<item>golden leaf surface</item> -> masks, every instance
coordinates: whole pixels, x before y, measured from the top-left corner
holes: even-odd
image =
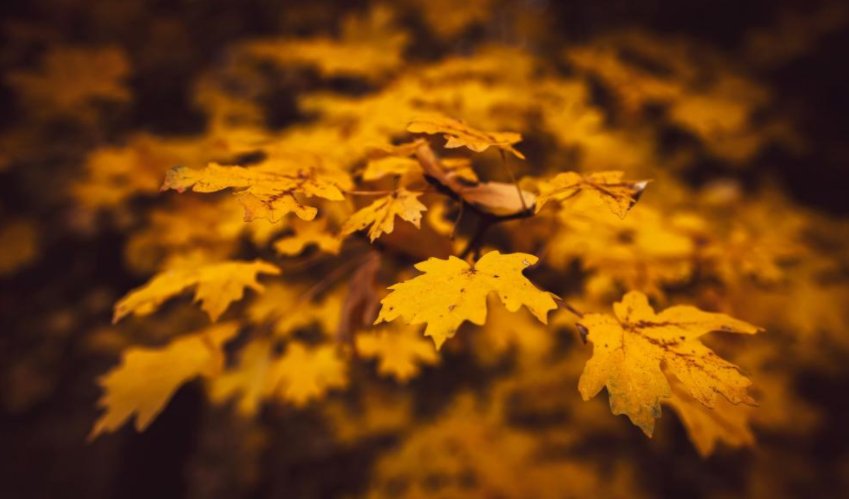
[[[130,292],[114,306],[113,324],[131,313],[142,316],[151,314],[167,300],[183,292],[190,287],[195,287],[194,301],[201,302],[201,307],[210,317],[212,321],[217,320],[233,301],[238,301],[244,296],[244,288],[250,288],[257,292],[261,292],[265,289],[257,282],[258,274],[267,274],[276,275],[280,273],[279,267],[261,260],[250,262],[231,261],[201,266],[195,268],[170,270],[158,274],[145,285]]]
[[[213,376],[223,367],[222,345],[238,332],[238,323],[221,323],[174,340],[163,348],[131,348],[124,352],[121,364],[99,379],[99,383],[105,391],[98,404],[106,410],[95,424],[90,434],[90,439],[104,432],[116,430],[135,413],[135,429],[142,432],[163,409],[165,405],[181,385],[199,376]]]
[[[270,368],[272,361],[273,344],[265,339],[255,339],[246,345],[239,353],[237,364],[210,380],[208,391],[210,399],[216,403],[221,404],[231,400],[235,400],[235,409],[241,416],[250,417],[256,415],[260,405],[272,393],[268,381]]]
[[[762,329],[724,314],[706,312],[691,306],[673,306],[656,315],[644,294],[633,291],[626,294],[620,302],[614,304],[615,317],[603,314],[586,314],[577,325],[593,346],[593,355],[588,361],[579,382],[579,390],[584,400],[589,400],[599,393],[602,388],[607,388],[613,415],[625,414],[650,437],[656,420],[661,415],[660,403],[671,397],[671,387],[660,365],[679,379],[687,394],[703,405],[713,407],[718,393],[733,404],[754,404],[754,400],[746,393],[751,381],[739,372],[739,368],[721,358],[699,341],[700,336],[713,331],[719,331],[743,334],[755,334]]]
[[[130,63],[126,54],[116,47],[104,47],[58,46],[47,51],[40,62],[40,67],[34,71],[12,71],[6,79],[9,85],[29,104],[43,114],[75,115],[84,119],[94,112],[98,100],[125,102],[131,100],[131,94],[125,82],[130,73]]]
[[[679,416],[692,442],[701,457],[710,456],[715,451],[717,443],[721,442],[730,447],[735,448],[754,445],[755,438],[749,426],[753,408],[745,405],[733,405],[723,398],[719,398],[714,407],[707,407],[690,395],[680,381],[673,376],[669,378],[671,387],[671,397],[665,403],[671,407]]]
[[[348,16],[343,20],[340,39],[325,37],[317,37],[301,39],[272,39],[255,41],[245,44],[244,49],[254,57],[273,62],[284,67],[294,65],[307,65],[316,66],[324,77],[345,76],[355,76],[374,79],[396,70],[403,62],[402,52],[408,40],[408,35],[393,25],[393,12],[385,6],[377,6],[364,16]]]
[[[538,257],[523,253],[501,254],[497,250],[486,254],[473,265],[452,255],[446,260],[434,258],[418,263],[415,267],[424,274],[390,287],[391,293],[381,301],[382,306],[375,324],[392,321],[400,317],[410,324],[428,323],[424,334],[432,337],[438,349],[452,336],[463,322],[467,320],[477,325],[482,325],[486,322],[487,310],[486,300],[488,294],[495,291],[508,310],[515,313],[523,304],[543,323],[547,323],[547,313],[557,307],[552,295],[536,288],[521,272],[538,261]]]
[[[341,247],[342,241],[340,237],[328,231],[326,219],[321,219],[316,221],[308,222],[295,219],[292,223],[294,234],[280,239],[274,243],[274,248],[279,254],[289,256],[296,256],[303,252],[308,246],[313,245],[317,247],[320,251],[334,255],[338,253]]]
[[[356,337],[356,348],[359,355],[365,358],[378,358],[378,371],[381,375],[394,377],[397,381],[403,383],[417,376],[421,369],[421,365],[433,365],[439,361],[439,356],[432,343],[421,337],[417,327],[407,326],[382,328],[377,330],[360,332]]]
[[[464,122],[440,115],[434,115],[415,119],[408,124],[407,131],[412,133],[443,134],[446,138],[445,147],[450,149],[464,147],[476,152],[483,152],[490,147],[494,147],[510,153],[521,159],[525,159],[524,155],[512,146],[522,140],[521,134],[513,132],[485,132],[471,127]]]
[[[397,216],[419,228],[423,211],[428,208],[416,199],[422,194],[418,192],[413,192],[400,188],[389,195],[380,198],[353,214],[342,227],[342,234],[350,234],[369,227],[368,234],[369,238],[372,242],[385,233],[392,233],[394,229],[394,220]]]
[[[277,221],[287,214],[292,213],[304,220],[313,220],[317,213],[317,208],[303,204],[301,197],[316,197],[338,202],[344,199],[343,191],[350,181],[345,172],[331,171],[320,171],[314,168],[292,169],[284,168],[279,170],[268,167],[245,168],[236,166],[225,166],[215,163],[211,163],[201,170],[182,167],[172,168],[166,175],[162,190],[174,189],[180,192],[190,189],[196,192],[209,193],[231,188],[237,190],[237,195],[245,210],[245,220],[250,221],[259,218]]]
[[[575,172],[564,172],[547,181],[541,182],[538,186],[540,193],[537,199],[536,209],[538,213],[546,203],[550,201],[563,202],[583,194],[595,197],[601,201],[616,215],[623,218],[636,203],[649,181],[627,181],[623,180],[624,173],[620,171],[607,171],[581,175]]]
[[[345,359],[339,354],[335,345],[331,344],[325,344],[314,347],[305,347],[302,343],[294,342],[288,345],[285,354],[279,359],[274,362],[270,369],[270,383],[276,395],[298,407],[303,407],[313,400],[323,397],[329,390],[336,388],[344,388],[348,382]]]

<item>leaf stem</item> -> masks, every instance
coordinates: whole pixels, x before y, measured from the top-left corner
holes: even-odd
[[[507,172],[512,182],[516,188],[518,197],[519,197],[523,210],[523,211],[527,211],[528,209],[527,205],[523,196],[522,191],[514,174],[512,170],[507,163],[506,155],[503,149],[499,149],[500,154],[502,162],[502,165]]]

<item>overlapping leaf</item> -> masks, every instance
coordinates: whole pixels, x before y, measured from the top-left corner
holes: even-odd
[[[278,170],[270,167],[243,168],[236,166],[224,166],[211,162],[207,167],[198,170],[181,167],[172,168],[167,174],[162,190],[172,189],[182,192],[188,189],[198,192],[206,193],[215,192],[230,188],[237,190],[237,195],[245,210],[245,221],[264,218],[275,222],[290,212],[305,220],[314,220],[318,209],[303,203],[302,197],[316,197],[334,201],[344,200],[343,191],[351,181],[344,172],[334,171],[321,171],[315,168],[307,168],[292,170],[286,168]]]
[[[394,229],[394,220],[397,216],[419,228],[423,211],[427,209],[417,198],[422,194],[418,192],[412,192],[401,188],[384,197],[380,198],[353,214],[349,220],[342,226],[342,234],[350,234],[370,226],[368,232],[369,238],[372,242],[385,233],[392,233]]]
[[[489,293],[496,292],[508,310],[514,312],[524,305],[544,324],[547,320],[547,313],[557,307],[552,295],[536,288],[521,272],[537,262],[537,256],[521,253],[503,254],[493,250],[472,265],[461,259],[451,256],[447,260],[431,258],[414,266],[424,274],[390,287],[391,293],[381,301],[382,307],[375,323],[392,321],[400,317],[411,324],[428,324],[424,335],[431,336],[439,349],[448,338],[453,336],[461,324],[467,320],[478,325],[485,324],[487,312],[486,300]]]
[[[365,358],[378,358],[378,371],[381,375],[394,377],[398,381],[403,383],[418,375],[422,365],[429,365],[436,364],[439,360],[439,356],[432,343],[421,337],[417,327],[406,326],[402,327],[387,327],[359,333],[356,337],[356,346],[358,354]]]
[[[142,316],[150,314],[160,307],[165,301],[193,287],[195,288],[194,300],[201,303],[201,307],[213,321],[217,320],[233,301],[238,301],[243,297],[245,288],[250,288],[257,292],[262,292],[264,288],[257,280],[259,274],[277,275],[280,271],[277,266],[261,260],[250,262],[231,261],[193,268],[169,270],[158,274],[145,285],[130,292],[115,305],[113,318],[113,322],[117,322],[131,313]]]
[[[703,405],[713,407],[718,394],[733,404],[753,404],[754,400],[746,393],[751,381],[742,374],[738,367],[722,359],[698,340],[701,336],[712,331],[719,331],[743,334],[754,334],[760,331],[758,327],[722,314],[705,312],[691,306],[673,306],[656,315],[643,293],[631,291],[614,305],[615,317],[602,314],[586,314],[578,324],[582,332],[593,345],[593,356],[587,363],[579,382],[579,390],[585,401],[598,394],[602,388],[607,388],[612,412],[616,414],[625,414],[650,437],[661,411],[660,404],[671,396],[671,388],[661,366],[678,379],[687,394]]]
[[[592,196],[600,200],[615,214],[623,218],[636,203],[647,185],[647,181],[623,181],[624,172],[618,171],[608,171],[581,175],[575,172],[564,172],[545,182],[541,182],[538,186],[540,193],[537,199],[536,208],[538,212],[547,202],[552,201],[564,202],[577,196],[584,194]]]
[[[521,159],[526,157],[512,146],[522,140],[521,134],[513,132],[486,132],[473,128],[459,120],[439,115],[432,115],[415,119],[408,124],[407,131],[412,133],[443,134],[446,138],[445,148],[456,148],[465,147],[476,152],[483,152],[490,147],[494,147],[510,153]]]
[[[105,411],[95,424],[89,438],[93,438],[104,432],[116,430],[135,413],[135,429],[143,431],[162,410],[167,402],[181,385],[199,376],[214,376],[223,366],[222,346],[238,332],[238,323],[222,323],[174,340],[165,347],[157,349],[133,347],[123,353],[121,364],[100,379],[100,384],[105,392],[98,403]]]

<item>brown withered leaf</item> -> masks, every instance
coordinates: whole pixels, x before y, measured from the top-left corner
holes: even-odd
[[[343,303],[341,316],[337,328],[336,336],[338,341],[343,342],[350,341],[355,330],[362,328],[373,323],[380,305],[380,298],[376,284],[376,277],[381,265],[381,254],[376,251],[371,251],[364,261],[352,275],[349,281],[347,294]]]
[[[457,198],[466,202],[483,212],[498,216],[508,216],[521,214],[530,211],[536,205],[536,196],[530,192],[521,189],[521,199],[519,192],[514,184],[497,182],[481,182],[472,179],[460,172],[453,172],[446,169],[429,146],[425,144],[419,147],[416,152],[417,157],[426,177],[451,193]]]

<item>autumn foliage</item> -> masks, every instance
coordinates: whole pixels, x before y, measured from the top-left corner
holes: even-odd
[[[3,81],[20,104],[20,117],[2,133],[1,167],[15,175],[30,164],[52,164],[38,146],[69,126],[74,149],[60,152],[64,172],[44,202],[62,215],[49,223],[3,202],[0,273],[22,281],[52,255],[53,225],[88,240],[117,233],[108,249],[124,276],[106,291],[91,291],[92,312],[68,309],[83,355],[101,360],[86,381],[100,392],[79,444],[96,448],[129,431],[147,432],[186,389],[202,393],[204,410],[221,418],[214,430],[234,435],[224,462],[241,494],[257,486],[262,453],[282,452],[287,463],[311,461],[305,451],[352,455],[365,463],[354,488],[296,496],[439,497],[663,497],[665,477],[641,480],[650,462],[682,475],[746,460],[734,480],[719,479],[703,496],[777,497],[816,474],[816,463],[787,456],[827,430],[831,415],[804,394],[802,376],[844,379],[849,348],[849,234],[844,220],[799,202],[762,163],[771,151],[798,158],[813,147],[791,110],[784,109],[763,74],[811,49],[834,28],[826,19],[847,19],[847,9],[828,4],[803,22],[795,53],[763,42],[786,27],[750,33],[738,54],[690,37],[627,28],[605,29],[579,40],[559,39],[550,17],[517,1],[409,1],[316,9],[298,3],[271,32],[235,36],[219,44],[215,61],[190,66],[185,93],[199,119],[191,130],[122,125],[151,64],[168,57],[168,44],[137,53],[119,44],[71,44],[48,37],[32,62],[11,66]],[[681,453],[698,455],[693,470],[669,461]],[[485,28],[498,17],[510,34],[497,36]],[[289,443],[276,435],[289,424],[300,435]],[[168,124],[168,109],[159,108],[156,122]],[[17,322],[46,328],[47,319]],[[849,470],[846,448],[838,465]],[[786,477],[770,476],[788,466]]]

